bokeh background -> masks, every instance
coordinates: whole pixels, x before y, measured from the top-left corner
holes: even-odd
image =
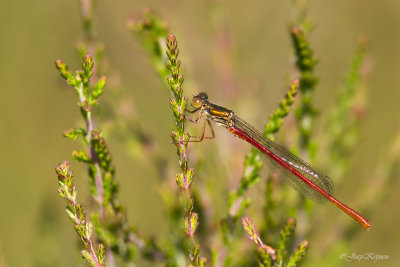
[[[78,193],[84,203],[88,188],[85,167],[71,160],[72,149],[80,148],[80,144],[61,137],[64,129],[78,125],[81,121],[75,93],[63,82],[54,66],[54,61],[60,57],[73,69],[80,67],[75,46],[83,36],[78,1],[4,1],[0,13],[0,80],[1,84],[0,127],[0,256],[10,266],[81,266],[76,235],[64,212],[64,202],[57,195],[57,180],[54,169],[60,161],[69,160],[77,177]],[[177,167],[175,149],[171,144],[169,135],[173,122],[168,102],[169,92],[152,67],[147,54],[127,28],[126,23],[129,18],[140,18],[143,7],[150,7],[164,19],[178,39],[185,78],[184,88],[187,96],[202,90],[207,91],[214,102],[236,109],[239,114],[255,125],[261,125],[283,95],[291,76],[289,23],[293,15],[291,1],[211,1],[174,1],[170,0],[134,1],[99,1],[96,10],[96,38],[104,44],[107,67],[112,74],[110,80],[113,90],[102,95],[101,101],[109,96],[122,95],[128,99],[140,120],[140,124],[153,139],[156,147],[171,166],[171,180]],[[315,93],[315,106],[323,113],[325,108],[335,105],[334,99],[343,82],[360,35],[369,38],[367,57],[371,71],[366,84],[368,106],[361,127],[360,141],[351,158],[351,175],[336,188],[336,195],[346,202],[363,181],[373,173],[378,161],[386,154],[399,130],[400,100],[400,2],[396,0],[354,0],[309,1],[308,16],[315,25],[309,38],[319,60],[315,73],[321,78]],[[120,199],[128,208],[129,219],[145,236],[167,231],[162,222],[163,210],[158,191],[158,178],[150,159],[130,155],[117,137],[110,135],[109,142],[121,187]],[[400,183],[395,179],[382,203],[368,215],[374,227],[369,233],[360,229],[350,242],[351,251],[339,251],[349,254],[375,253],[389,255],[389,261],[363,261],[363,265],[399,266],[400,233],[398,229],[399,221]],[[243,157],[237,159],[238,163],[242,162],[249,147],[244,144],[239,144]],[[225,140],[233,137],[217,129],[217,139]],[[336,216],[347,217],[327,205],[322,205],[316,210],[328,208]],[[338,258],[337,265],[356,266],[358,262],[347,263]],[[211,143],[200,148],[203,154],[213,148]],[[316,119],[316,129],[322,129],[321,116]],[[218,143],[219,153],[224,154],[224,143]],[[228,44],[218,38],[221,34],[229,39]],[[311,244],[310,251],[318,247]]]

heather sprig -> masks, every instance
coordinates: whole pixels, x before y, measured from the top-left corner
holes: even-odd
[[[276,251],[275,249],[263,243],[259,234],[253,222],[250,218],[246,217],[242,217],[242,225],[249,237],[257,246],[259,254],[260,259],[259,260],[259,266],[278,266]]]
[[[306,254],[309,246],[309,242],[306,240],[305,240],[301,242],[292,254],[289,259],[288,264],[287,262],[287,267],[292,267],[297,266],[297,265],[300,261]]]
[[[294,80],[290,86],[290,87],[284,98],[283,98],[279,104],[279,108],[277,109],[270,115],[268,123],[265,125],[264,130],[264,136],[272,140],[274,140],[274,134],[276,134],[282,126],[284,118],[288,115],[294,102],[296,96],[299,88],[299,82],[298,80]]]
[[[79,0],[79,4],[80,12],[83,34],[82,40],[78,42],[77,48],[78,56],[81,58],[88,54],[92,56],[97,63],[95,69],[94,67],[93,72],[97,74],[103,73],[104,64],[103,64],[104,45],[97,40],[96,31],[95,15],[95,11],[97,4],[97,0]]]
[[[169,264],[175,264],[183,251],[187,250],[189,245],[192,241],[198,226],[199,222],[198,214],[193,212],[193,199],[191,198],[190,187],[193,181],[193,169],[189,168],[186,156],[187,142],[189,138],[188,134],[184,129],[184,123],[185,119],[184,114],[187,104],[187,99],[183,96],[181,86],[183,82],[183,76],[179,73],[180,61],[177,59],[179,51],[175,37],[168,36],[168,31],[167,24],[148,8],[144,10],[144,19],[139,21],[135,20],[129,20],[127,24],[132,33],[138,38],[142,46],[148,53],[152,61],[152,65],[158,73],[163,82],[165,82],[172,91],[174,96],[170,101],[170,105],[172,109],[177,129],[171,133],[172,140],[177,146],[177,150],[180,161],[182,173],[176,174],[176,182],[179,189],[183,193],[183,197],[179,200],[171,188],[164,181],[160,194],[167,209],[170,221],[168,221],[173,227],[174,236],[166,240],[170,247],[175,244],[177,235],[181,241],[179,246],[166,252],[166,259]],[[193,245],[188,257],[192,263],[196,262],[200,263],[199,250],[199,246]],[[180,233],[176,231],[176,224],[180,221],[188,240],[181,239]],[[185,218],[182,219],[182,199],[183,201]]]
[[[293,218],[289,218],[282,229],[280,233],[280,240],[279,245],[277,251],[277,255],[278,261],[283,261],[285,256],[288,253],[287,248],[290,247],[289,244],[290,240],[293,238],[296,226],[296,220]]]
[[[183,194],[185,205],[185,217],[182,222],[185,234],[189,237],[192,242],[192,248],[189,256],[191,263],[189,266],[204,266],[206,259],[199,256],[200,246],[195,240],[194,236],[199,223],[198,214],[193,211],[194,201],[191,195],[191,186],[194,176],[194,170],[189,167],[187,155],[187,147],[189,140],[189,135],[185,130],[185,113],[187,105],[187,98],[183,96],[182,84],[184,80],[183,76],[180,72],[181,61],[177,58],[179,54],[178,43],[174,35],[169,35],[167,39],[167,49],[166,53],[168,58],[167,62],[167,66],[170,71],[170,75],[167,80],[173,94],[173,98],[170,100],[170,104],[175,120],[176,129],[172,131],[171,136],[177,148],[177,152],[179,159],[179,164],[182,172],[177,174],[176,175],[176,183]]]
[[[278,249],[274,249],[274,248],[265,244],[261,239],[260,235],[251,219],[247,217],[242,217],[242,224],[244,229],[247,233],[252,241],[257,245],[257,249],[259,258],[259,266],[285,266],[285,259],[284,257],[288,252],[290,248],[289,240],[293,237],[295,230],[296,224],[296,220],[290,217],[284,226],[281,231],[279,245]],[[298,247],[291,255],[288,261],[287,266],[296,266],[305,254],[308,247],[308,241],[304,240]]]
[[[81,150],[73,150],[73,158],[80,162],[87,164],[91,181],[91,188],[93,196],[98,199],[99,211],[91,214],[94,227],[98,236],[106,246],[108,258],[107,266],[115,266],[113,255],[118,255],[126,263],[132,263],[134,255],[134,244],[146,258],[159,259],[164,257],[153,240],[145,240],[139,236],[134,228],[128,225],[125,209],[119,202],[117,196],[119,187],[114,175],[115,171],[111,161],[111,155],[102,131],[93,128],[92,110],[97,103],[97,99],[102,95],[106,80],[105,76],[99,76],[104,70],[103,56],[104,45],[97,40],[95,28],[95,9],[97,0],[79,0],[82,26],[84,35],[77,48],[79,55],[85,59],[90,60],[90,64],[85,64],[84,70],[75,72],[88,76],[80,89],[75,78],[68,70],[66,65],[59,59],[56,64],[62,75],[78,91],[80,105],[87,107],[81,111],[87,127],[79,127],[66,130],[63,135],[75,141],[78,137],[84,137],[85,143],[88,147],[88,152]],[[128,149],[130,153],[135,153],[132,144],[136,151],[151,145],[151,138],[141,136],[143,131],[137,123],[133,122],[133,127],[127,126],[131,129],[126,130],[126,124],[121,123],[123,116],[115,116],[113,119],[115,131],[125,134]],[[136,130],[132,136],[132,128]],[[95,67],[93,60],[97,63]]]
[[[58,191],[60,196],[65,199],[67,204],[66,211],[68,216],[75,226],[75,229],[85,248],[81,251],[81,255],[89,266],[105,266],[105,252],[103,244],[99,243],[96,250],[91,238],[93,226],[91,222],[86,219],[86,214],[82,206],[76,201],[77,193],[73,179],[73,174],[67,161],[65,161],[57,166],[56,171],[58,177],[59,187]]]
[[[68,129],[64,132],[65,136],[73,140],[81,137],[86,145],[88,152],[81,150],[74,150],[72,154],[73,158],[79,162],[87,164],[91,183],[91,190],[93,198],[97,201],[99,209],[99,213],[93,213],[92,218],[93,224],[99,237],[106,246],[109,264],[111,266],[115,265],[111,250],[122,258],[126,262],[131,262],[133,258],[133,244],[139,245],[136,241],[141,239],[136,234],[132,228],[128,226],[126,220],[125,209],[118,202],[117,195],[119,188],[114,176],[115,170],[112,165],[111,154],[101,131],[94,128],[94,122],[92,116],[94,107],[98,104],[98,98],[102,95],[106,80],[104,76],[99,78],[95,83],[92,70],[94,65],[91,56],[87,55],[82,59],[82,70],[76,71],[74,75],[69,71],[65,63],[60,60],[56,60],[56,67],[60,72],[62,77],[74,88],[78,95],[81,114],[85,122],[85,127],[81,127]],[[147,253],[156,248],[145,245],[139,247],[143,248],[142,252]]]
[[[333,108],[327,124],[328,135],[330,156],[331,162],[335,162],[336,169],[339,169],[338,177],[347,171],[349,162],[348,158],[359,138],[359,128],[361,120],[363,117],[365,103],[360,102],[358,97],[362,92],[362,70],[367,44],[363,38],[359,43],[354,56],[353,57],[345,82],[344,87],[340,92]]]
[[[95,199],[99,204],[100,213],[104,214],[103,208],[104,194],[103,177],[98,156],[96,151],[92,143],[92,132],[94,129],[94,123],[92,119],[92,109],[97,103],[98,98],[102,93],[105,85],[106,77],[101,77],[94,86],[91,86],[91,78],[93,74],[92,70],[94,65],[91,55],[85,55],[82,60],[82,70],[77,70],[74,75],[69,71],[67,65],[60,59],[56,61],[56,66],[62,77],[66,80],[68,84],[72,86],[78,94],[80,110],[85,123],[85,128],[81,127],[74,129],[69,129],[65,131],[65,136],[72,139],[76,139],[79,136],[83,137],[84,142],[88,145],[89,155],[82,151],[74,152],[75,159],[88,163],[89,167],[92,184],[91,188]]]
[[[165,40],[168,34],[168,26],[162,19],[147,8],[148,9],[144,9],[144,19],[139,21],[129,20],[127,24],[129,29],[138,37],[144,47],[152,58],[152,62],[154,67],[161,77],[164,82],[169,74],[169,70],[166,66],[165,63],[167,59],[166,55],[164,52],[166,49],[165,44]]]
[[[311,136],[313,128],[313,120],[317,113],[316,109],[313,105],[313,101],[314,89],[318,80],[314,73],[314,68],[317,62],[317,60],[304,32],[300,27],[293,27],[291,30],[291,36],[296,58],[296,66],[300,75],[299,82],[299,86],[301,94],[299,107],[295,113],[297,119],[300,135],[300,149],[307,151],[309,157],[312,158],[315,152],[315,147],[311,141]]]
[[[193,169],[188,168],[188,160],[186,155],[187,145],[189,140],[189,136],[185,129],[185,113],[187,105],[187,98],[183,96],[183,92],[181,86],[184,80],[183,76],[180,72],[180,68],[181,62],[178,58],[179,50],[177,46],[178,44],[174,35],[169,35],[167,41],[167,54],[168,58],[167,65],[171,74],[168,78],[168,83],[173,93],[173,97],[170,101],[170,105],[176,122],[176,128],[171,134],[173,141],[176,145],[178,150],[179,161],[182,173],[177,175],[177,183],[179,187],[183,192],[187,192],[190,188],[193,177]]]

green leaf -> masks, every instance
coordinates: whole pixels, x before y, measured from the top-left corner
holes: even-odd
[[[89,79],[93,73],[92,72],[92,71],[94,64],[93,60],[91,56],[87,54],[87,55],[84,56],[82,60],[82,66],[84,70],[84,77],[87,79]]]
[[[98,251],[97,251],[99,263],[102,264],[104,263],[105,255],[105,249],[103,244],[99,244],[98,247]]]
[[[278,109],[275,110],[273,114],[271,114],[268,122],[265,126],[264,131],[264,136],[268,137],[269,139],[273,140],[273,134],[277,133],[281,127],[283,123],[283,119],[288,115],[294,102],[295,97],[298,91],[299,86],[299,82],[298,80],[294,80],[285,96],[281,101],[279,105]]]
[[[79,162],[88,163],[92,164],[92,160],[89,157],[84,151],[80,150],[74,150],[72,154],[72,157]]]
[[[277,254],[277,256],[279,261],[283,261],[284,257],[288,250],[289,246],[289,242],[290,240],[293,236],[295,231],[296,225],[296,220],[293,218],[289,218],[288,220],[282,229],[280,235],[281,240],[280,240],[278,249]]]
[[[92,91],[91,95],[92,99],[96,100],[103,92],[103,88],[105,87],[106,81],[106,77],[104,76],[102,76],[97,82]]]
[[[86,134],[86,130],[82,128],[76,128],[78,129],[71,128],[70,129],[66,129],[64,132],[64,136],[70,139],[75,140],[76,140],[77,137],[80,136],[84,137]]]
[[[71,207],[67,206],[69,207],[66,207],[66,211],[68,216],[72,222],[75,222],[76,220],[76,216]]]
[[[296,266],[299,261],[305,256],[309,246],[309,242],[306,240],[300,243],[300,244],[291,256],[287,265],[287,267],[292,267]]]
[[[85,230],[86,235],[85,233],[87,239],[90,239],[92,232],[92,224],[90,222],[86,222],[85,226],[86,232]]]
[[[86,250],[82,250],[81,252],[81,256],[84,258],[88,265],[93,266],[95,266],[95,262],[93,260],[93,258],[92,258],[90,253]]]

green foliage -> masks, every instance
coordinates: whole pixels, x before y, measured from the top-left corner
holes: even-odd
[[[91,98],[90,101],[93,102],[99,98],[103,92],[103,88],[105,87],[106,82],[106,78],[107,77],[103,76],[99,78],[99,79],[93,88],[90,97]]]
[[[66,80],[68,84],[72,86],[78,94],[80,110],[83,118],[85,121],[86,129],[80,127],[76,129],[69,129],[64,132],[65,136],[71,139],[75,139],[79,136],[83,137],[84,142],[89,145],[89,151],[95,152],[96,148],[92,145],[97,143],[93,139],[93,132],[92,112],[93,106],[97,104],[96,98],[92,94],[94,90],[98,96],[102,93],[104,86],[102,87],[97,86],[98,83],[94,86],[95,90],[91,86],[90,80],[93,74],[92,70],[94,66],[94,63],[90,55],[85,55],[82,60],[82,70],[76,71],[74,75],[69,71],[67,65],[60,59],[56,61],[56,66],[62,77]],[[98,173],[100,170],[99,159],[95,153],[90,158],[82,152],[74,151],[73,157],[79,161],[88,163],[92,181],[92,190],[97,197],[96,200],[103,206],[103,198],[102,200],[103,190],[103,181]]]
[[[75,226],[75,229],[83,244],[85,249],[81,251],[81,255],[89,266],[105,266],[105,260],[104,262],[105,253],[103,245],[100,243],[96,252],[94,244],[91,240],[92,230],[92,223],[86,219],[86,214],[81,205],[76,201],[77,192],[74,185],[73,178],[73,174],[67,161],[62,162],[64,163],[60,163],[56,169],[56,172],[58,176],[59,187],[58,191],[60,196],[65,199],[67,204],[66,211],[68,216]]]
[[[288,115],[294,102],[294,100],[297,94],[299,86],[299,82],[298,80],[294,80],[291,85],[288,92],[287,93],[280,103],[278,109],[276,110],[270,115],[268,123],[265,125],[264,130],[264,135],[269,138],[269,139],[274,140],[274,136],[273,135],[277,133],[281,127],[283,123],[284,118]]]
[[[95,151],[98,158],[99,165],[102,170],[107,173],[114,174],[114,169],[111,165],[111,157],[104,138],[102,137],[102,133],[97,130],[92,130],[91,144]]]
[[[297,264],[305,255],[307,251],[309,244],[307,240],[305,240],[301,242],[298,247],[293,253],[290,257],[287,267],[292,267],[297,266]]]
[[[189,135],[185,132],[184,123],[186,119],[184,114],[186,110],[187,100],[183,95],[181,86],[183,82],[183,76],[179,73],[179,69],[181,62],[177,59],[179,52],[175,36],[170,35],[167,40],[167,48],[168,46],[167,54],[168,58],[167,65],[171,72],[171,76],[168,77],[168,83],[173,93],[174,98],[170,100],[170,105],[174,115],[176,123],[176,130],[172,131],[171,136],[177,148],[177,153],[179,157],[179,162],[183,173],[177,175],[177,183],[182,191],[186,191],[190,189],[192,178],[194,171],[188,168],[188,160],[186,156],[186,150],[189,139]]]
[[[85,129],[83,128],[79,128],[75,129],[73,128],[69,128],[71,129],[66,129],[64,132],[64,136],[71,139],[72,140],[76,140],[80,135],[80,137],[84,137],[87,134]]]
[[[72,155],[74,159],[88,166],[91,185],[92,198],[99,204],[99,211],[92,214],[95,230],[102,243],[104,243],[106,250],[112,251],[127,263],[133,261],[134,251],[133,243],[139,242],[140,238],[138,238],[132,228],[127,225],[125,211],[124,207],[120,205],[117,198],[118,188],[118,184],[114,176],[115,170],[112,164],[111,155],[101,131],[93,128],[93,122],[92,115],[94,107],[98,104],[98,99],[103,92],[105,86],[106,78],[101,76],[96,82],[93,71],[94,63],[91,56],[87,55],[82,58],[82,70],[75,71],[75,76],[69,71],[67,65],[61,60],[56,60],[56,66],[63,78],[74,88],[78,95],[80,110],[85,123],[85,127],[72,128],[65,131],[63,135],[75,141],[80,136],[87,146],[87,152],[80,150],[74,150]],[[148,253],[152,253],[154,247],[145,245],[144,244],[141,248]],[[83,251],[82,255],[89,264],[91,259],[87,257],[87,253]],[[72,210],[69,214],[74,219],[74,213]]]
[[[243,217],[242,220],[242,225],[245,231],[249,236],[250,240],[252,240],[257,246],[258,255],[259,259],[259,266],[277,266],[276,250],[271,247],[264,244],[260,237],[260,235],[256,229],[255,225],[251,219],[247,217]]]
[[[300,106],[296,111],[296,118],[297,118],[300,135],[300,148],[306,150],[311,158],[314,154],[315,150],[311,142],[311,135],[313,128],[313,120],[316,114],[316,111],[312,104],[314,90],[317,83],[317,79],[314,74],[314,68],[317,62],[316,58],[305,35],[304,31],[297,27],[291,29],[291,35],[296,57],[296,65],[300,75],[299,84],[301,95]]]
[[[292,237],[293,237],[295,230],[296,224],[296,220],[293,218],[289,218],[288,220],[282,229],[280,235],[280,239],[279,246],[277,251],[277,255],[278,261],[283,261],[284,258],[287,251],[286,251],[289,246],[289,242]]]
[[[88,154],[85,152],[81,150],[74,150],[72,154],[72,156],[76,161],[84,163],[91,164],[92,162]]]
[[[200,245],[198,244],[196,244],[190,253],[190,258],[192,262],[187,266],[192,267],[204,267],[206,263],[206,259],[204,257],[200,257],[199,253],[200,251]]]
[[[367,45],[365,40],[361,40],[359,43],[351,64],[345,81],[344,88],[340,91],[328,121],[327,125],[329,136],[328,140],[330,141],[328,149],[329,149],[332,163],[333,161],[341,173],[347,171],[349,163],[347,159],[357,143],[360,123],[363,117],[364,109],[364,103],[360,102],[360,95],[362,91],[361,85],[362,81],[361,70]]]
[[[308,246],[308,242],[306,241],[301,242],[298,248],[294,251],[286,265],[284,257],[287,254],[290,247],[288,242],[290,238],[294,235],[296,224],[295,219],[291,218],[285,224],[281,231],[281,239],[279,243],[279,248],[275,249],[263,243],[259,233],[256,228],[252,220],[247,217],[242,217],[242,225],[245,231],[249,236],[250,240],[251,240],[257,245],[257,249],[259,261],[258,264],[263,267],[269,266],[296,266],[297,264],[305,254],[305,252]]]
[[[169,74],[169,70],[165,64],[167,58],[165,54],[166,47],[165,46],[165,40],[168,34],[168,29],[167,25],[160,17],[156,15],[149,9],[144,9],[144,16],[145,18],[141,21],[134,21],[132,20],[128,22],[128,27],[139,39],[143,46],[147,51],[152,59],[152,62],[154,67],[163,80],[166,80]]]

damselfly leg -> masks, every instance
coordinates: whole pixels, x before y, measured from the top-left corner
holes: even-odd
[[[211,139],[215,138],[215,133],[210,121],[207,119],[206,118],[204,124],[203,122],[202,132],[201,136],[195,136],[189,135],[189,141],[187,142],[201,142],[205,139]],[[187,116],[185,116],[186,119],[191,122],[195,124],[198,124],[200,121],[202,117],[199,113],[199,115],[197,119],[193,119]],[[205,136],[206,128],[207,124],[211,132],[211,136]],[[197,140],[193,140],[193,138],[197,138]]]

